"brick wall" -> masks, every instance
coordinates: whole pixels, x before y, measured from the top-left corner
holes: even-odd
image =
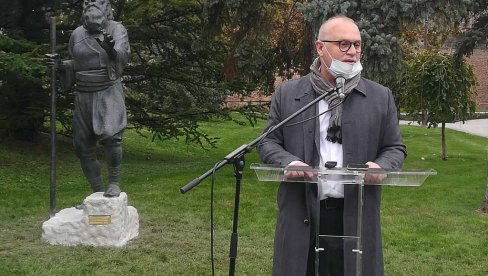
[[[230,108],[234,108],[241,107],[249,105],[264,105],[268,104],[271,100],[271,96],[264,95],[261,91],[254,91],[256,92],[252,92],[250,96],[242,97],[236,94],[234,95],[228,96],[224,104],[225,107]]]
[[[472,55],[468,59],[468,61],[472,66],[478,82],[476,102],[479,109],[488,110],[488,49],[475,49]],[[270,101],[271,97],[263,95],[259,92],[253,92],[250,97],[246,97],[242,98],[236,95],[229,97],[226,106],[229,107],[233,107],[242,106],[248,104],[262,104],[266,102]],[[276,87],[281,83],[281,79],[277,78],[275,85]]]
[[[472,56],[468,57],[468,61],[472,66],[477,79],[478,84],[477,91],[478,94],[476,98],[478,108],[486,110],[488,109],[488,49],[475,49]]]

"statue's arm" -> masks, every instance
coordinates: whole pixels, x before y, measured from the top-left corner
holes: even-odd
[[[123,25],[119,23],[115,23],[115,25],[108,32],[106,31],[103,32],[103,40],[98,38],[96,39],[99,44],[105,51],[109,57],[113,72],[116,76],[111,76],[111,78],[119,78],[122,74],[124,68],[128,61],[129,56],[130,52],[130,48],[127,31]],[[111,74],[109,71],[109,75]]]
[[[46,65],[50,68],[56,68],[56,75],[60,82],[63,91],[68,91],[73,87],[74,83],[74,60],[68,60],[60,61],[60,54],[54,53],[56,54],[46,54]]]
[[[114,30],[113,41],[114,39],[114,46],[113,48],[116,54],[114,60],[115,70],[117,77],[121,76],[124,68],[128,61],[130,53],[130,48],[127,31],[123,25],[119,23],[117,23]]]
[[[75,67],[74,60],[65,60],[60,62],[59,67],[58,73],[63,91],[68,91],[74,86],[75,80]],[[69,41],[68,47],[69,55],[73,57],[73,33]]]
[[[61,84],[63,91],[69,91],[73,86],[75,82],[74,75],[74,60],[65,60],[60,63],[58,73]]]

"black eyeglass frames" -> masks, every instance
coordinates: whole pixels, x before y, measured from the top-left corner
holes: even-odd
[[[362,44],[361,41],[355,41],[353,42],[345,40],[320,40],[321,42],[325,42],[338,43],[339,49],[343,52],[348,52],[352,45],[354,45],[354,47],[357,52],[361,52],[362,48]]]

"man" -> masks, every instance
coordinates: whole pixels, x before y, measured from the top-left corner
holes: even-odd
[[[337,167],[345,167],[350,164],[367,164],[369,168],[399,169],[406,155],[406,148],[400,135],[395,104],[390,89],[361,77],[360,55],[362,50],[360,31],[354,21],[344,16],[336,16],[324,22],[320,28],[315,46],[318,56],[311,66],[311,74],[282,84],[275,92],[265,129],[272,127],[323,93],[327,93],[336,87],[336,80],[345,79],[343,95],[333,93],[294,120],[298,122],[318,115],[332,108],[330,112],[321,115],[316,119],[284,127],[270,134],[257,148],[263,162],[271,164],[323,167],[327,161],[337,162]],[[282,182],[277,193],[278,214],[274,244],[273,275],[315,275],[315,202],[320,196],[320,234],[356,236],[358,187],[354,185],[332,185],[324,183],[315,184]],[[380,185],[365,185],[364,196],[362,241],[363,246],[362,263],[363,275],[384,275],[380,223]],[[343,243],[320,242],[325,251],[320,253],[319,275],[356,275],[356,264],[355,241],[345,239]]]
[[[118,197],[121,191],[119,182],[120,168],[122,156],[122,134],[127,124],[127,119],[123,89],[120,78],[129,56],[130,50],[126,29],[119,23],[114,21],[111,6],[109,0],[84,0],[82,17],[83,25],[75,29],[70,38],[69,45],[69,50],[72,60],[63,61],[59,66],[59,71],[63,87],[66,91],[76,84],[73,120],[73,138],[75,151],[80,161],[83,172],[91,186],[93,192],[104,192],[105,197]],[[104,146],[108,170],[109,184],[106,191],[101,176],[100,165],[96,156],[96,145],[97,141]],[[51,65],[57,63],[58,56],[50,56]]]

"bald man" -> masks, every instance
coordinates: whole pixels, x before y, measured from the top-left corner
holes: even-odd
[[[406,149],[399,131],[396,108],[391,91],[385,87],[361,77],[362,66],[360,60],[362,45],[360,31],[353,20],[344,16],[336,16],[324,22],[320,28],[315,45],[317,56],[310,68],[311,73],[298,79],[284,83],[275,91],[264,132],[313,100],[319,95],[334,90],[338,81],[343,88],[340,92],[332,92],[316,105],[293,120],[297,122],[322,114],[316,118],[297,125],[282,128],[272,133],[258,145],[258,152],[263,162],[270,164],[322,167],[328,162],[336,162],[337,167],[346,167],[350,164],[366,164],[369,168],[400,169],[406,156]],[[320,226],[318,230],[321,235],[356,236],[358,191],[357,186],[326,183],[298,183],[282,182],[277,193],[278,213],[274,246],[273,275],[315,275],[315,225],[317,221],[316,202],[320,197]],[[362,265],[363,275],[384,275],[380,220],[380,210],[381,186],[365,186],[364,195],[362,241],[363,246]],[[356,239],[347,239],[322,240],[319,246],[325,250],[320,252],[319,275],[355,275],[357,254],[352,251],[356,246]]]

